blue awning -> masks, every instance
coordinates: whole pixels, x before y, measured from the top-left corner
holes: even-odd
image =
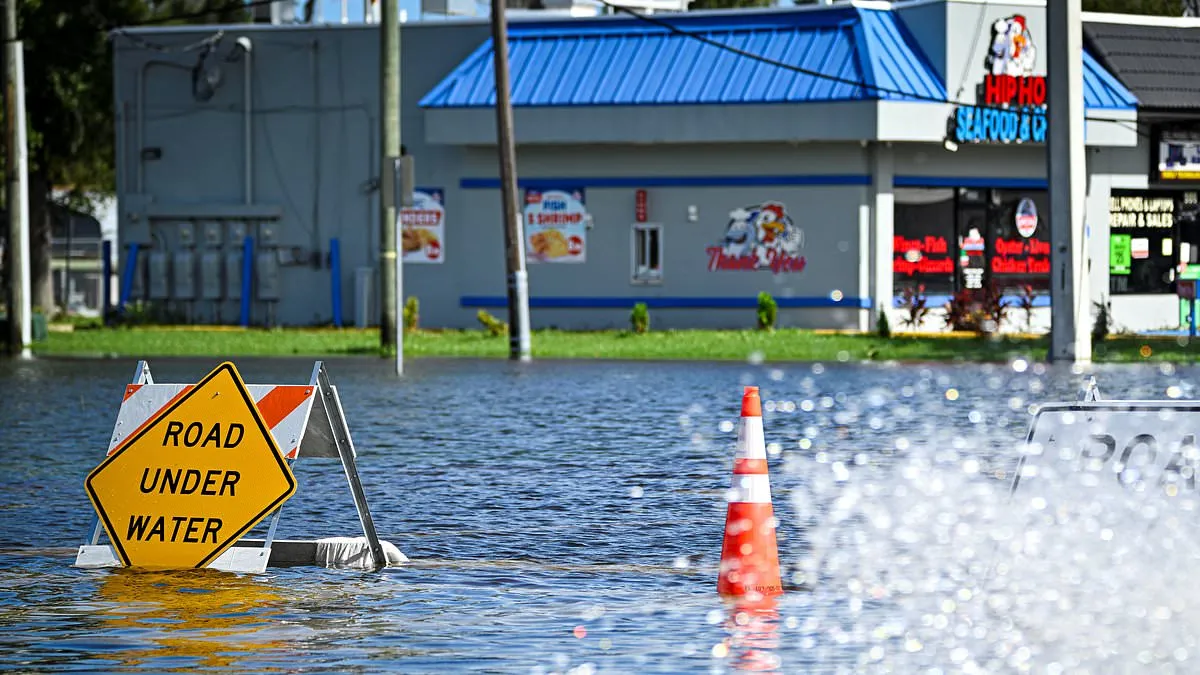
[[[610,18],[512,24],[509,39],[513,106],[566,106],[787,103],[869,100],[944,100],[946,88],[898,16],[891,12],[849,6],[813,11],[767,12],[723,12],[718,14],[654,16],[653,21],[669,23],[670,28],[634,18]],[[422,99],[421,108],[470,108],[494,106],[493,54],[489,39]],[[791,65],[792,69],[754,59],[754,55]]]
[[[625,17],[512,23],[509,41],[513,106],[518,107],[548,107],[797,103],[883,100],[947,102],[946,87],[897,12],[848,5],[829,8],[785,11],[732,11],[697,14],[656,15],[647,20]],[[488,39],[426,95],[418,105],[428,109],[465,109],[493,107],[495,98],[492,47]],[[1134,110],[1138,100],[1086,51],[1082,54],[1086,109]]]
[[[1084,103],[1086,109],[1136,110],[1138,102],[1135,96],[1114,76],[1108,71],[1085,49],[1083,53],[1083,69]]]

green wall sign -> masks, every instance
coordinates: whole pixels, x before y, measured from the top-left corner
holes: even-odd
[[[1117,234],[1112,234],[1110,237],[1110,274],[1117,275],[1126,275],[1130,274],[1132,258],[1131,239],[1131,235]]]

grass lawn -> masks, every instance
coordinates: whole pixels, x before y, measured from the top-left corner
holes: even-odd
[[[626,331],[588,332],[536,331],[531,338],[534,358],[686,359],[700,360],[831,361],[835,360],[966,361],[1006,361],[1019,356],[1037,361],[1046,357],[1048,337],[1005,337],[996,339],[956,336],[897,336],[887,339],[872,335],[846,334],[790,329],[772,332],[727,330],[654,331],[640,336]],[[380,355],[378,331],[350,329],[297,329],[275,330],[198,327],[142,327],[134,328],[80,328],[69,332],[51,331],[46,341],[34,343],[36,354],[123,357],[210,356],[214,357]],[[405,355],[412,357],[468,357],[501,358],[508,356],[507,337],[493,337],[480,330],[461,331],[416,331],[404,335]],[[1094,347],[1095,362],[1175,361],[1182,362],[1200,361],[1200,340],[1116,336]]]

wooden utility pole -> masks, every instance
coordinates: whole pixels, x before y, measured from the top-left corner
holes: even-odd
[[[1086,190],[1084,131],[1084,98],[1083,94],[1081,0],[1055,0],[1047,3],[1047,34],[1056,37],[1050,41],[1047,63],[1048,94],[1047,161],[1049,184],[1051,243],[1051,342],[1049,356],[1051,361],[1090,362],[1092,354],[1091,336],[1086,321],[1090,315],[1087,243],[1084,234],[1084,213]]]
[[[529,361],[531,357],[528,299],[528,279],[525,262],[523,225],[518,213],[516,165],[507,45],[506,4],[504,0],[491,0],[491,19],[496,95],[496,114],[502,205],[504,219],[507,275],[507,298],[509,322],[510,356],[512,360]]]
[[[5,0],[3,58],[4,98],[6,129],[6,204],[8,224],[7,266],[9,294],[8,302],[9,350],[12,355],[24,358],[30,357],[31,333],[31,293],[28,212],[27,171],[23,61],[23,43],[17,40],[17,0]]]
[[[401,147],[400,118],[400,36],[398,0],[383,0],[380,21],[381,76],[380,85],[381,116],[380,213],[380,273],[381,347],[400,350],[397,326],[397,246],[396,235],[398,214],[395,173]]]

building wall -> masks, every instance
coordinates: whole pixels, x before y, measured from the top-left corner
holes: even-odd
[[[218,57],[238,58],[232,47],[243,34],[251,38],[253,121],[251,172],[253,208],[246,207],[244,61],[219,62],[223,81],[207,102],[192,98],[190,69],[198,55],[165,53],[126,41],[118,47],[116,72],[122,205],[120,214],[122,243],[176,250],[181,246],[180,222],[191,222],[200,243],[208,222],[221,222],[221,251],[240,258],[241,243],[229,226],[247,222],[260,244],[269,227],[280,251],[282,300],[273,308],[273,321],[283,324],[329,323],[332,319],[330,239],[340,240],[342,320],[350,324],[355,319],[356,269],[374,266],[378,255],[378,171],[374,150],[378,139],[377,32],[368,28],[272,29],[230,30],[217,47]],[[609,303],[626,298],[690,298],[699,308],[654,310],[655,326],[752,326],[754,309],[705,308],[705,298],[751,300],[761,290],[808,305],[841,296],[841,307],[782,309],[782,325],[854,327],[868,290],[858,286],[859,223],[870,177],[864,148],[859,144],[797,144],[681,145],[666,152],[653,146],[520,146],[517,171],[523,180],[557,180],[583,188],[594,225],[588,236],[588,262],[581,265],[530,264],[533,299],[573,295]],[[428,145],[417,100],[485,38],[486,24],[406,26],[403,39],[403,142],[415,160],[416,186],[444,188],[447,214],[445,264],[405,265],[403,294],[418,296],[426,326],[472,327],[478,306],[463,306],[463,296],[495,299],[504,296],[504,252],[495,149],[486,146]],[[777,276],[769,271],[709,271],[706,248],[722,239],[732,209],[769,200],[782,201],[805,235],[806,270]],[[652,219],[664,225],[665,278],[660,286],[633,285],[630,278],[633,192],[647,178]],[[534,326],[607,327],[628,325],[628,308],[593,308],[534,310]],[[218,305],[203,301],[171,303],[192,320],[234,322],[239,302],[228,299]],[[143,39],[170,48],[204,37],[195,31],[165,30]],[[139,148],[158,148],[160,158],[141,162]],[[267,306],[254,304],[252,323],[267,320]],[[145,101],[139,106],[139,74],[145,66]],[[378,306],[372,301],[365,314],[374,324]],[[602,179],[624,179],[623,187],[606,186]],[[277,222],[260,217],[278,211]],[[694,205],[697,221],[687,220]]]
[[[230,27],[215,50],[223,81],[207,102],[192,98],[192,68],[199,54],[174,51],[209,34],[176,28],[138,33],[140,42],[118,37],[115,71],[121,243],[177,248],[182,221],[221,223],[221,250],[237,258],[242,250],[230,227],[245,222],[261,241],[265,222],[276,239],[284,299],[274,309],[274,320],[283,324],[329,323],[333,318],[330,239],[340,240],[342,322],[355,321],[357,269],[375,268],[379,252],[378,165],[378,30],[373,26],[299,27]],[[668,147],[650,144],[551,144],[534,132],[518,148],[518,174],[525,185],[583,187],[594,226],[588,232],[588,262],[579,265],[529,264],[534,325],[593,329],[628,325],[627,301],[656,300],[670,305],[689,298],[695,307],[652,309],[655,327],[753,325],[754,307],[717,308],[730,297],[749,304],[760,290],[798,306],[780,311],[782,325],[859,328],[871,274],[864,273],[863,234],[874,201],[869,151],[860,142],[702,144],[682,138]],[[444,264],[406,264],[403,294],[420,298],[422,324],[433,327],[474,327],[480,307],[504,318],[504,253],[495,148],[479,129],[470,143],[444,143],[416,102],[489,36],[486,22],[406,24],[402,40],[402,138],[415,163],[416,186],[444,189],[447,215]],[[919,4],[901,10],[953,94],[963,80],[969,102],[982,75],[992,20],[1020,11],[1029,15],[1044,69],[1044,10],[1019,3],[1005,5],[952,2]],[[1009,186],[1045,182],[1045,148],[1040,146],[962,146],[952,153],[933,143],[896,143],[892,147],[896,186]],[[779,200],[805,235],[806,268],[798,273],[709,270],[706,249],[721,240],[733,208]],[[1145,185],[1145,148],[1092,148],[1089,157],[1088,223],[1092,228],[1092,260],[1107,260],[1107,190]],[[664,225],[664,279],[660,285],[634,285],[630,278],[634,192],[641,187],[648,191],[649,220]],[[1159,297],[1140,303],[1125,295],[1112,303],[1120,325],[1158,327],[1170,312]],[[233,47],[242,36],[250,37],[253,99],[250,174],[246,173],[244,60]],[[217,306],[199,301],[186,307],[195,321],[235,321],[239,304],[229,299]],[[538,302],[570,296],[578,299],[574,308],[539,308]],[[953,27],[978,25],[980,38],[972,41]],[[1108,285],[1093,264],[1093,297]],[[536,118],[517,114],[517,139]],[[252,321],[267,319],[267,305],[255,303]],[[376,324],[377,303],[369,302],[363,314]],[[921,20],[951,27],[952,40]],[[159,149],[158,159],[141,160],[143,150]],[[139,96],[141,73],[145,73],[144,99]],[[590,138],[612,137],[592,128]],[[246,206],[249,174],[252,204]]]
[[[667,152],[650,146],[523,147],[517,152],[521,180],[540,186],[582,187],[594,227],[587,233],[587,262],[580,264],[531,263],[529,267],[533,325],[593,328],[628,326],[629,306],[637,299],[687,299],[701,306],[691,309],[667,308],[651,310],[655,326],[750,327],[754,323],[754,308],[714,308],[724,298],[738,298],[750,303],[759,291],[806,304],[841,295],[845,307],[783,309],[780,313],[780,325],[853,327],[860,311],[850,300],[869,295],[858,284],[859,212],[867,194],[865,151],[857,144],[804,144],[793,146],[682,146]],[[465,160],[463,182],[486,187],[447,186],[448,261],[459,261],[457,287],[462,296],[499,298],[504,292],[504,253],[499,190],[485,180],[497,175],[497,157],[491,148],[471,148]],[[805,270],[794,274],[762,271],[710,271],[707,248],[721,243],[733,209],[778,200],[804,234]],[[647,192],[648,222],[663,224],[663,282],[656,285],[633,284],[631,278],[635,192],[643,183]],[[474,325],[477,306],[437,309],[436,319],[450,325]],[[576,309],[536,309],[541,298],[583,297]],[[766,185],[760,176],[793,176],[809,178],[815,185]],[[618,298],[630,298],[625,308],[597,308]],[[408,293],[428,292],[406,278]],[[849,176],[864,184],[843,185]],[[749,176],[748,185],[734,184]]]
[[[1180,302],[1176,296],[1163,294],[1124,294],[1114,295],[1109,292],[1109,199],[1112,189],[1148,189],[1149,142],[1144,138],[1137,148],[1096,148],[1089,155],[1089,168],[1090,174],[1087,216],[1092,264],[1089,278],[1093,302],[1110,301],[1112,312],[1111,332],[1131,331],[1136,332],[1180,328],[1179,313]]]
[[[354,321],[355,268],[375,265],[379,248],[378,190],[379,164],[378,29],[370,26],[302,27],[230,26],[215,50],[223,81],[207,102],[193,99],[191,70],[200,53],[176,51],[209,35],[195,30],[168,29],[140,34],[137,40],[117,38],[115,84],[120,235],[123,267],[130,242],[174,250],[180,245],[180,222],[193,222],[199,239],[207,223],[219,222],[224,253],[240,257],[241,245],[230,228],[246,222],[262,244],[258,223],[269,223],[280,252],[280,287],[286,295],[274,311],[274,320],[283,324],[329,323],[332,319],[330,240],[340,240],[343,321]],[[423,121],[415,106],[422,95],[488,36],[485,23],[419,24],[403,29],[402,140],[418,161],[419,184],[457,181],[457,147],[429,152],[424,144]],[[252,126],[250,172],[252,205],[246,207],[245,62],[234,47],[239,37],[251,39]],[[426,266],[407,275],[410,282],[433,287],[449,286],[449,266]],[[194,321],[216,321],[216,307],[205,301],[187,306]],[[227,323],[237,319],[238,303],[228,299],[220,304],[220,319]],[[252,321],[259,324],[267,318],[265,304],[254,303]],[[160,158],[141,161],[142,148],[158,148]],[[144,101],[140,100],[139,85],[144,72]],[[374,324],[377,309],[367,311]],[[145,290],[139,282],[134,296]]]

